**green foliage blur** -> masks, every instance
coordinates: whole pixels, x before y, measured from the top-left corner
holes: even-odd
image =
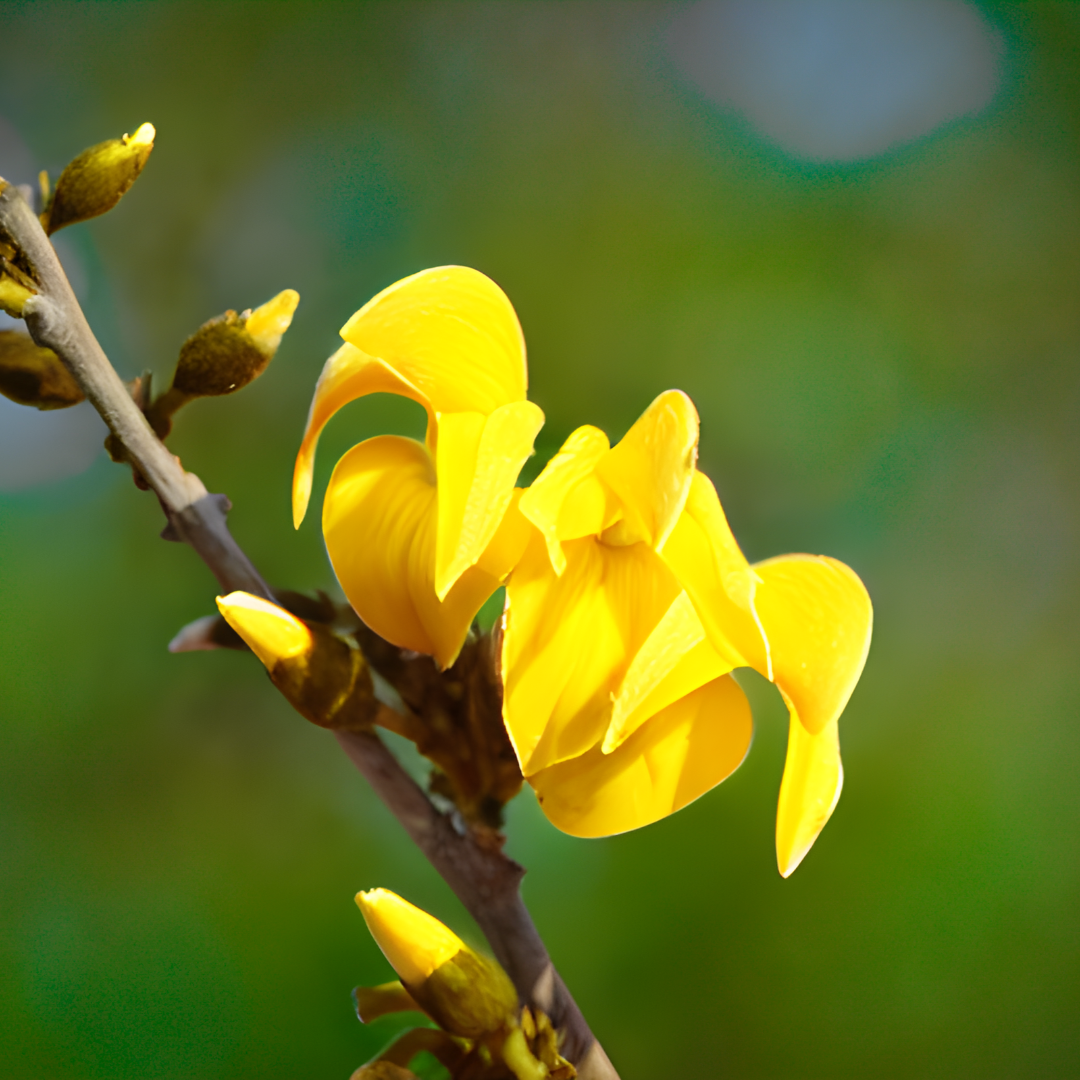
[[[179,417],[171,446],[211,489],[231,496],[233,530],[270,582],[293,589],[335,588],[318,529],[321,489],[345,448],[378,431],[418,432],[423,418],[408,401],[364,400],[343,411],[322,439],[313,512],[294,534],[287,493],[313,383],[346,318],[378,289],[425,266],[462,262],[495,277],[516,305],[529,343],[531,395],[547,413],[538,462],[585,421],[617,438],[657,393],[674,385],[690,393],[702,414],[702,461],[751,560],[794,550],[831,553],[859,571],[875,600],[876,633],[866,672],[841,724],[847,784],[832,822],[790,881],[777,876],[772,838],[787,716],[772,686],[746,678],[758,726],[749,759],[730,780],[683,812],[643,831],[603,841],[572,840],[549,827],[527,791],[509,809],[509,851],[529,868],[524,892],[556,963],[626,1080],[669,1077],[824,1078],[1075,1076],[1080,985],[1080,364],[1080,20],[1072,4],[983,5],[1005,46],[1000,89],[987,110],[859,164],[808,164],[788,156],[688,86],[664,49],[665,4],[18,3],[0,5],[0,113],[53,176],[83,147],[153,121],[159,140],[145,173],[115,212],[63,234],[89,318],[124,378],[150,367],[167,380],[180,343],[206,319],[296,287],[302,305],[267,375],[236,397],[197,403]],[[388,886],[477,941],[476,929],[326,734],[293,715],[249,654],[166,653],[179,627],[213,610],[214,582],[189,549],[159,541],[160,508],[99,451],[87,472],[0,493],[0,1075],[14,1080],[346,1077],[396,1031],[393,1020],[362,1028],[351,1013],[350,988],[391,978],[351,899],[358,888]]]

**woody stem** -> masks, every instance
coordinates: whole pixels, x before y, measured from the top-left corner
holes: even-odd
[[[136,471],[157,495],[169,522],[163,535],[190,544],[213,573],[223,591],[243,590],[272,600],[271,591],[229,531],[226,519],[229,503],[224,496],[209,494],[199,478],[185,471],[152,430],[97,341],[74,294],[53,247],[33,211],[17,188],[0,182],[0,237],[7,237],[27,256],[39,292],[25,303],[24,318],[33,341],[57,354],[104,420]],[[565,1035],[563,1052],[584,1080],[619,1080],[615,1071],[555,969],[519,893],[524,869],[501,853],[480,846],[470,831],[458,832],[450,818],[437,809],[376,734],[339,732],[336,737],[348,756],[479,924],[525,1003],[541,1008]]]

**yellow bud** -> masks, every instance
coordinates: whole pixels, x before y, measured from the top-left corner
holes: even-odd
[[[67,408],[85,399],[83,393],[71,374],[52,350],[37,346],[28,335],[15,331],[0,331],[0,393],[21,404],[44,410]]]
[[[513,1026],[518,994],[499,964],[476,953],[441,922],[388,890],[375,889],[357,894],[356,901],[374,938],[413,999],[447,1032],[460,1037],[476,1039]]]
[[[241,591],[235,591],[227,596],[217,598],[217,605],[224,618],[243,639],[271,673],[278,663],[308,654],[312,647],[312,635],[307,626],[286,610],[266,600]]]
[[[312,723],[336,730],[369,730],[379,709],[375,696],[370,672],[362,653],[325,626],[309,626],[279,605],[241,591],[216,599],[221,614],[263,663],[275,685],[298,712]]]
[[[25,303],[31,296],[35,295],[34,292],[5,274],[0,269],[0,309],[15,318],[22,318]]]
[[[467,947],[451,930],[434,917],[389,890],[379,888],[359,892],[355,899],[376,942],[406,987],[423,983],[439,967]]]
[[[237,391],[262,374],[273,357],[299,303],[299,295],[293,290],[286,290],[253,312],[238,314],[232,310],[206,323],[182,345],[173,383],[173,390],[178,396],[176,405],[196,397],[224,395]]]
[[[58,178],[51,202],[42,215],[42,225],[50,235],[63,227],[101,215],[114,207],[139,176],[152,150],[156,133],[152,124],[143,123],[133,135],[100,143],[88,149],[71,161]]]

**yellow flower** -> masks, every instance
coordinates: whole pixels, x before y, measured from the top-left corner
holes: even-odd
[[[338,462],[324,500],[323,531],[331,561],[348,599],[369,627],[398,646],[433,655],[443,668],[456,658],[474,614],[514,565],[527,534],[525,523],[510,509],[516,499],[514,483],[544,419],[540,409],[526,400],[527,376],[524,340],[513,306],[495,283],[474,269],[451,266],[423,271],[388,287],[357,312],[340,331],[346,343],[329,359],[319,379],[294,473],[293,506],[296,526],[303,520],[310,496],[314,454],[320,431],[339,408],[357,398],[377,391],[398,394],[419,402],[429,414],[425,444],[395,436],[379,436],[357,445]]]
[[[695,467],[699,420],[689,397],[671,390],[658,398],[614,449],[597,428],[578,428],[520,500],[520,511],[537,529],[508,583],[503,649],[504,718],[524,773],[553,823],[574,835],[599,836],[637,828],[676,811],[728,776],[744,758],[753,730],[749,707],[730,670],[751,666],[777,683],[792,714],[777,826],[777,850],[781,873],[788,876],[805,854],[836,804],[841,778],[836,722],[860,674],[870,639],[870,604],[860,581],[846,566],[824,557],[787,556],[750,567],[730,532],[714,488]]]

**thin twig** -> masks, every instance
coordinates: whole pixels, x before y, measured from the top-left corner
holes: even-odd
[[[168,519],[165,537],[184,540],[196,550],[225,591],[240,589],[272,599],[270,590],[227,529],[226,514],[230,506],[224,496],[208,494],[199,477],[185,471],[156,435],[131,397],[92,332],[50,242],[33,211],[17,188],[0,184],[0,228],[25,254],[41,291],[26,303],[24,314],[28,330],[37,344],[52,349],[64,362],[149,487],[157,494]],[[552,963],[519,893],[524,869],[501,853],[480,845],[470,831],[458,831],[449,817],[439,811],[374,733],[337,732],[337,739],[351,760],[479,924],[524,1002],[546,1011],[556,1028],[565,1033],[563,1054],[576,1065],[583,1080],[618,1080],[618,1076]]]

